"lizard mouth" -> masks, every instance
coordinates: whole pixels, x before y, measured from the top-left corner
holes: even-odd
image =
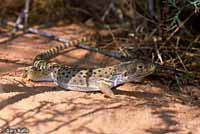
[[[155,66],[151,66],[153,67],[145,73],[137,74],[135,74],[127,76],[126,80],[127,79],[129,81],[134,81],[139,82],[145,77],[154,73],[155,69]]]

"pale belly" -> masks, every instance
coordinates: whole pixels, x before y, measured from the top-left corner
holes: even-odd
[[[124,82],[122,82],[120,77],[119,76],[116,76],[108,78],[100,77],[91,77],[87,79],[85,78],[78,78],[72,77],[71,79],[65,78],[59,79],[55,79],[54,82],[59,86],[63,88],[68,90],[79,91],[83,91],[87,92],[92,91],[99,91],[101,90],[99,86],[100,84],[101,86],[101,82],[106,83],[110,86],[110,88],[117,86],[118,84],[122,84]]]
[[[58,87],[59,86],[63,88],[68,90],[79,91],[87,92],[94,91],[99,91],[101,90],[97,87],[85,86],[74,85],[70,85],[61,83],[58,83]]]
[[[67,82],[63,81],[57,81],[56,84],[61,87],[68,90],[79,91],[83,91],[87,92],[92,91],[99,91],[101,90],[98,85],[100,85],[98,84],[103,81],[98,80],[92,80],[94,79],[87,80],[83,79],[80,83],[78,82],[74,83],[73,80],[73,79]],[[111,82],[111,86],[115,86],[112,84]]]

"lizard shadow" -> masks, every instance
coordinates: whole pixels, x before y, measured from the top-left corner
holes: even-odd
[[[130,96],[138,98],[145,98],[162,97],[162,94],[159,92],[153,92],[152,93],[151,88],[155,88],[158,87],[153,84],[153,86],[149,84],[145,84],[140,82],[130,82],[129,84],[128,82],[128,87],[124,84],[114,87],[112,90],[113,91],[115,95],[121,95]],[[125,87],[125,88],[123,87],[124,85]],[[122,86],[122,90],[121,88]],[[158,88],[160,88],[159,86]]]
[[[130,96],[138,98],[149,98],[158,97],[162,97],[162,95],[158,93],[145,92],[139,91],[127,91],[121,90],[115,89],[117,90],[113,90],[114,94],[117,95],[121,95]]]
[[[17,94],[4,100],[0,101],[0,110],[1,110],[7,106],[11,104],[13,104],[26,98],[46,92],[59,91],[71,91],[59,87],[39,86],[30,87],[23,85],[24,86],[20,86],[16,84],[4,84],[0,86],[0,94],[5,93],[10,93],[14,92],[17,93]],[[119,95],[133,96],[139,98],[151,98],[157,96],[155,97],[160,97],[160,95],[155,93],[144,92],[136,91],[126,91],[115,89],[113,90],[114,94]],[[102,93],[99,91],[95,91],[93,92],[85,92],[88,93]]]
[[[54,87],[44,86],[30,87],[24,86],[20,86],[13,84],[4,84],[0,86],[0,94],[5,93],[10,93],[14,92],[19,93],[15,95],[4,100],[1,100],[0,103],[0,110],[1,110],[7,106],[11,104],[13,104],[26,98],[39,94],[46,92],[57,91],[61,91],[63,90],[58,88],[54,89],[51,90],[49,89]]]

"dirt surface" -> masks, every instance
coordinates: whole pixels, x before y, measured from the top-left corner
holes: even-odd
[[[21,34],[14,39],[8,38],[8,32],[4,30],[1,30],[0,39],[0,132],[6,128],[27,128],[31,134],[117,134],[200,134],[200,108],[199,103],[191,103],[169,94],[167,86],[160,84],[159,80],[154,80],[150,78],[145,80],[144,83],[139,84],[133,83],[128,83],[119,87],[113,92],[117,95],[117,99],[106,98],[102,93],[98,92],[88,93],[71,91],[67,91],[57,87],[53,83],[41,82],[25,82],[20,78],[21,71],[16,69],[20,67],[31,65],[33,59],[35,55],[44,50],[60,43],[30,34],[25,35]],[[117,62],[116,60],[99,54],[76,48],[69,48],[65,54],[57,57],[54,61],[63,62],[70,65],[85,66],[96,66],[104,64],[113,64]],[[75,39],[91,31],[81,26],[75,25],[71,25],[67,26],[62,26],[52,27],[44,30],[67,38],[68,39]],[[186,88],[189,90],[199,91],[199,87],[187,86]]]

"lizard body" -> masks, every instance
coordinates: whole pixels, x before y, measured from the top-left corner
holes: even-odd
[[[28,71],[27,75],[28,79],[35,81],[53,81],[59,86],[65,89],[71,90],[82,91],[101,91],[108,96],[113,97],[114,95],[111,89],[111,88],[124,83],[133,81],[137,82],[142,80],[145,77],[153,73],[155,69],[155,65],[149,62],[147,62],[142,60],[138,60],[134,60],[125,62],[111,66],[89,69],[76,68],[68,66],[58,64],[54,63],[45,63],[47,64],[46,68],[47,70],[46,71],[42,70],[38,70],[34,67],[33,67]]]

